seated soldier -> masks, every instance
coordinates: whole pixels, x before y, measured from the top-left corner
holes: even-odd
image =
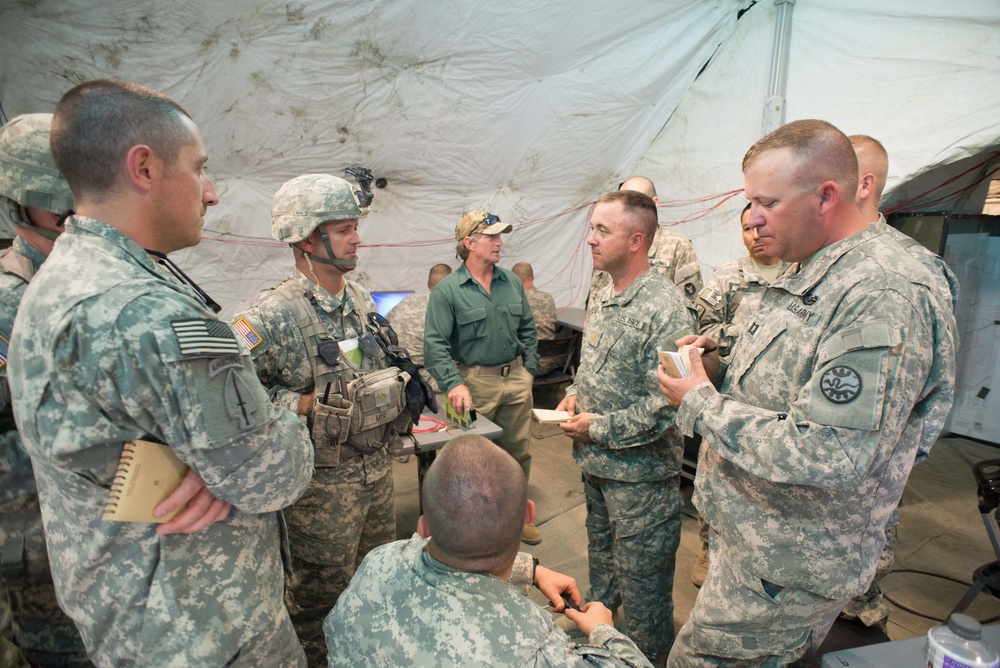
[[[389,311],[386,318],[397,334],[400,346],[406,349],[414,363],[423,365],[423,347],[425,315],[430,294],[439,281],[451,273],[451,267],[446,264],[435,264],[430,270],[427,283],[428,292],[408,295]]]
[[[551,340],[555,338],[556,326],[556,307],[554,299],[551,295],[534,287],[534,275],[532,266],[526,262],[519,262],[512,267],[511,271],[520,278],[533,313],[539,340]],[[536,377],[540,377],[564,365],[566,356],[547,356],[540,357]]]
[[[331,666],[378,665],[428,665],[651,666],[633,642],[612,627],[612,612],[599,602],[588,603],[579,611],[565,608],[564,595],[579,604],[580,598],[575,580],[538,566],[531,577],[531,556],[518,551],[523,524],[534,521],[535,506],[527,497],[527,483],[515,459],[480,435],[459,436],[442,449],[423,484],[423,514],[416,525],[420,536],[384,545],[370,552],[324,624]],[[515,585],[533,582],[550,600],[555,611],[563,611],[589,638],[590,645],[574,643],[545,610],[520,593]]]

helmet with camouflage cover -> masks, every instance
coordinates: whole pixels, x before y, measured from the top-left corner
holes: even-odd
[[[272,234],[277,240],[292,244],[305,240],[322,222],[359,219],[367,214],[367,209],[360,206],[355,189],[344,179],[326,174],[305,174],[291,180],[282,185],[274,196],[272,211]]]
[[[54,164],[49,147],[49,136],[52,114],[37,113],[18,116],[0,128],[0,194],[11,221],[17,226],[29,227],[49,238],[55,238],[56,233],[33,227],[24,208],[30,206],[61,214],[73,208],[73,198],[69,186]]]

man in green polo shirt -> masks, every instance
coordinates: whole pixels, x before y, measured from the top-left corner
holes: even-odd
[[[501,222],[498,216],[479,210],[465,214],[456,226],[457,254],[464,264],[440,282],[431,294],[426,311],[424,349],[425,366],[435,378],[453,408],[460,413],[472,408],[501,427],[504,434],[495,441],[518,461],[527,479],[530,472],[530,411],[532,407],[532,381],[538,365],[537,334],[534,319],[521,282],[512,272],[497,266],[502,245],[501,234],[510,232],[513,226]],[[536,545],[542,539],[536,526],[525,524],[521,541]]]

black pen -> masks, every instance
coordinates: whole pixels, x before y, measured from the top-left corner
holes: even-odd
[[[709,346],[704,348],[702,354],[709,353],[713,352],[718,350],[718,346],[712,345],[714,346]]]

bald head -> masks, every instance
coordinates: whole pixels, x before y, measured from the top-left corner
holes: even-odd
[[[525,287],[529,287],[533,285],[534,275],[532,266],[527,262],[518,262],[512,267],[511,271],[521,279],[522,283]]]
[[[422,494],[425,521],[430,534],[428,549],[432,556],[446,564],[462,570],[477,572],[497,572],[510,567],[518,551],[527,505],[527,484],[520,466],[509,454],[482,436],[464,435],[452,439],[438,454],[424,480]]]
[[[866,135],[851,135],[849,139],[856,153],[859,165],[859,185],[857,193],[858,206],[868,222],[873,222],[878,219],[879,213],[878,206],[887,180],[888,164],[888,155],[883,145],[878,140]]]
[[[619,187],[619,192],[624,190],[640,192],[646,195],[658,203],[655,187],[651,180],[642,176],[634,176],[625,180]]]
[[[430,270],[428,278],[428,289],[431,290],[444,278],[449,275],[452,271],[451,267],[446,264],[440,263],[434,265]]]

